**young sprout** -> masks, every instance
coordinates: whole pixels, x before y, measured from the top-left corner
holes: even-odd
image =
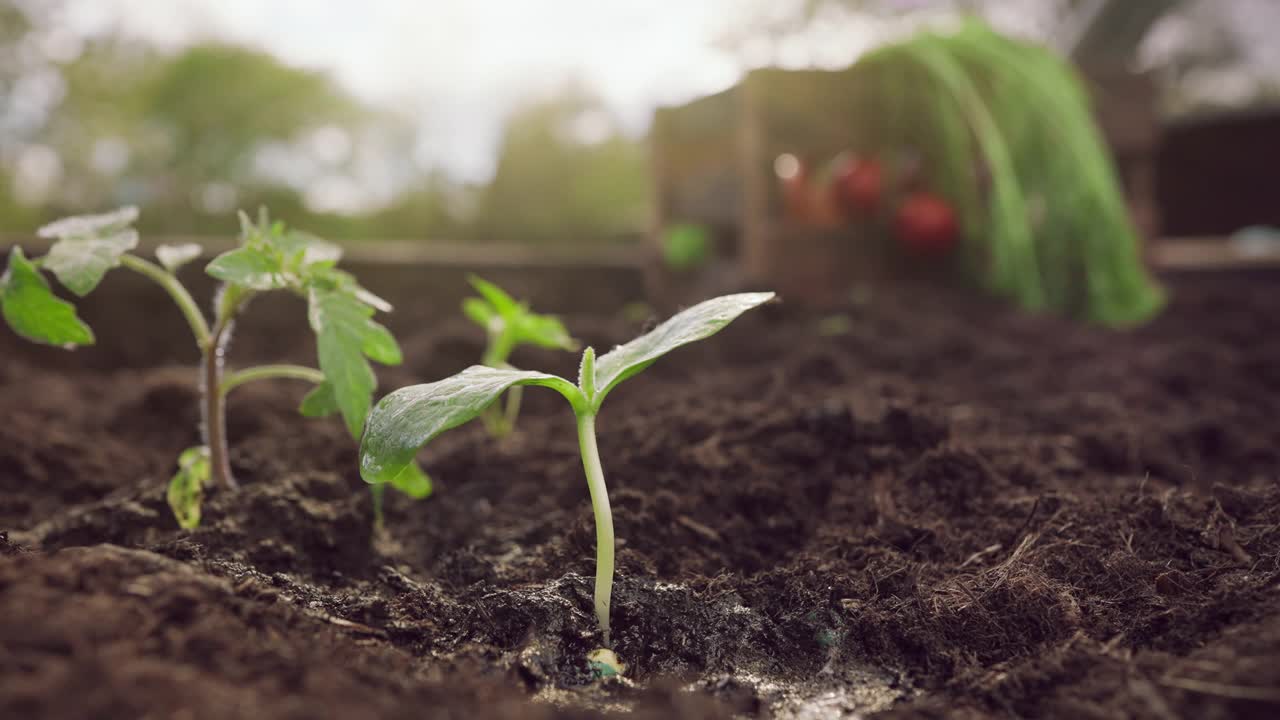
[[[518,345],[529,344],[545,348],[576,351],[580,344],[570,336],[559,317],[532,312],[526,303],[518,302],[499,287],[475,275],[469,275],[468,280],[481,296],[464,299],[462,309],[466,316],[486,331],[487,344],[482,359],[482,365],[495,368],[508,368],[510,355]],[[513,387],[506,395],[505,408],[500,411],[497,402],[485,410],[480,417],[491,435],[501,438],[512,431],[519,413],[523,388]]]
[[[341,413],[351,434],[357,438],[369,410],[376,381],[369,360],[391,365],[401,362],[400,350],[388,330],[371,319],[375,310],[390,311],[390,305],[358,285],[353,277],[335,267],[342,251],[335,245],[267,221],[265,210],[256,225],[242,214],[241,246],[216,257],[205,270],[220,282],[211,324],[177,276],[177,269],[199,257],[203,248],[194,244],[158,247],[155,254],[159,264],[134,254],[139,234],[131,227],[138,216],[137,208],[128,207],[106,214],[66,218],[39,229],[38,235],[55,241],[44,258],[28,259],[20,247],[14,247],[0,285],[0,307],[8,324],[19,335],[32,341],[70,348],[95,343],[93,332],[77,315],[74,306],[54,295],[41,269],[49,271],[70,291],[81,298],[96,288],[108,270],[125,267],[155,282],[170,295],[187,321],[202,359],[199,380],[202,415],[202,444],[182,452],[166,496],[180,526],[190,529],[199,525],[204,488],[212,483],[231,490],[237,485],[230,468],[226,429],[225,400],[230,390],[252,381],[281,378],[301,380],[317,385],[303,400],[300,410],[306,417]],[[307,299],[309,321],[318,341],[319,369],[294,365],[264,365],[226,373],[223,360],[236,318],[256,294],[286,289]],[[395,485],[416,497],[430,492],[430,480],[419,470],[410,467]]]
[[[610,644],[609,612],[614,563],[614,537],[612,517],[596,440],[595,419],[606,396],[623,381],[644,370],[662,356],[682,346],[711,336],[743,313],[774,298],[773,292],[729,295],[706,301],[677,314],[651,331],[597,358],[589,346],[583,353],[577,385],[554,374],[474,365],[443,381],[401,388],[381,400],[369,415],[360,449],[360,467],[363,478],[370,483],[394,482],[410,468],[419,449],[441,433],[474,419],[509,388],[531,385],[553,388],[567,399],[575,413],[581,455],[594,513],[597,547],[594,605],[606,649]]]

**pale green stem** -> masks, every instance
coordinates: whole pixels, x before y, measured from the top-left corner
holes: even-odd
[[[584,413],[577,416],[578,433],[582,458],[593,508],[596,531],[597,550],[594,606],[598,621],[603,633],[603,644],[607,649],[610,645],[610,609],[614,564],[615,541],[612,516],[595,434],[595,415]]]
[[[241,385],[254,381],[270,379],[294,379],[317,384],[322,383],[325,379],[323,372],[317,369],[303,366],[286,364],[277,364],[252,367],[228,374],[223,379],[221,385],[221,392],[224,397],[233,389]]]
[[[157,265],[137,256],[125,254],[120,259],[123,266],[147,277],[161,286],[173,299],[186,319],[201,350],[205,350],[211,341],[211,332],[205,318],[198,305],[174,274]]]

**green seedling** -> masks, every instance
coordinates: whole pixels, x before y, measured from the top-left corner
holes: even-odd
[[[481,364],[495,368],[509,368],[509,357],[518,346],[528,344],[550,349],[577,350],[580,344],[571,337],[559,317],[532,312],[526,303],[518,302],[499,287],[475,275],[469,275],[468,280],[481,296],[464,299],[462,309],[466,316],[485,330],[487,341]],[[514,386],[506,395],[505,407],[501,410],[496,402],[480,416],[490,434],[496,437],[505,436],[513,430],[520,409],[522,389]]]
[[[176,274],[179,268],[197,259],[203,251],[197,244],[163,245],[156,249],[157,264],[134,253],[139,234],[131,227],[138,216],[138,209],[129,206],[111,213],[67,218],[41,228],[38,235],[54,241],[46,256],[29,260],[19,246],[12,249],[7,269],[0,279],[0,308],[11,329],[28,340],[69,348],[94,344],[94,332],[78,317],[74,306],[54,295],[41,270],[49,271],[72,293],[82,298],[96,288],[109,270],[122,266],[158,284],[173,299],[189,325],[202,358],[199,380],[202,414],[202,444],[182,452],[166,496],[180,526],[193,529],[200,523],[203,494],[209,484],[232,490],[237,484],[230,467],[226,428],[226,396],[232,389],[253,381],[285,378],[313,383],[316,387],[304,398],[299,411],[310,418],[340,413],[353,437],[358,437],[371,405],[376,381],[369,359],[388,365],[401,363],[401,352],[390,332],[371,318],[376,310],[389,311],[391,306],[360,286],[351,275],[336,268],[341,248],[307,234],[268,222],[264,211],[256,225],[242,214],[242,238],[239,247],[217,256],[205,270],[220,282],[211,324]],[[319,368],[283,364],[263,365],[226,373],[223,362],[235,320],[255,295],[278,290],[293,292],[307,300],[309,321],[317,339]],[[430,479],[415,466],[406,470],[394,485],[412,496],[423,497],[431,491]]]
[[[614,536],[612,516],[596,439],[596,417],[606,396],[623,381],[641,372],[664,355],[680,347],[707,338],[744,313],[774,298],[773,292],[729,295],[706,301],[677,314],[649,332],[597,358],[590,346],[583,352],[577,385],[554,374],[475,365],[443,381],[401,388],[381,400],[370,414],[361,444],[360,467],[364,480],[372,484],[394,482],[411,467],[418,450],[439,434],[474,419],[511,387],[531,385],[553,388],[567,399],[576,417],[580,450],[594,513],[597,547],[594,605],[606,649],[610,644],[610,602],[614,563]]]

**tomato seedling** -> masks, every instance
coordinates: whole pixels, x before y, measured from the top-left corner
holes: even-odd
[[[742,314],[774,298],[773,292],[728,295],[703,302],[670,318],[651,331],[597,358],[590,346],[583,352],[577,385],[554,374],[476,365],[442,381],[400,388],[382,399],[369,415],[360,449],[360,470],[365,481],[374,484],[397,481],[403,472],[409,472],[417,452],[437,435],[474,419],[511,387],[542,386],[555,390],[567,399],[576,417],[579,445],[596,523],[597,556],[594,605],[606,648],[610,638],[609,611],[614,562],[614,537],[612,517],[596,440],[595,419],[606,396],[623,381],[643,371],[662,356],[678,348],[713,335]]]
[[[191,529],[199,525],[204,489],[212,483],[227,489],[237,487],[230,467],[226,429],[226,395],[235,388],[254,380],[295,379],[316,384],[300,405],[300,413],[311,418],[340,412],[352,437],[358,437],[370,407],[376,382],[369,360],[391,365],[401,363],[400,349],[389,331],[371,318],[376,310],[389,311],[391,306],[359,285],[351,275],[336,268],[342,249],[315,237],[268,221],[264,210],[256,225],[241,213],[242,235],[240,246],[217,256],[205,270],[220,282],[211,324],[175,273],[202,254],[197,244],[163,245],[156,249],[158,264],[133,253],[138,244],[138,233],[132,227],[139,210],[128,206],[110,213],[66,218],[41,228],[37,235],[54,241],[45,257],[30,259],[15,245],[0,284],[0,308],[11,329],[28,340],[69,348],[94,344],[94,333],[78,316],[73,305],[55,296],[41,270],[49,271],[72,293],[82,298],[96,288],[109,270],[122,266],[152,280],[169,294],[187,321],[202,358],[199,378],[202,444],[182,452],[166,496],[180,526]],[[277,290],[291,291],[307,300],[310,325],[317,338],[319,368],[281,364],[252,367],[229,373],[224,371],[224,359],[234,321],[256,294]],[[430,493],[430,479],[415,466],[405,471],[394,486],[418,498]]]
[[[510,355],[519,345],[528,344],[550,349],[577,350],[580,344],[571,337],[559,317],[532,312],[526,303],[518,302],[495,284],[471,274],[467,279],[481,296],[464,299],[462,308],[465,315],[485,330],[487,342],[482,361],[484,365],[496,368],[508,368]],[[505,408],[500,410],[496,402],[481,415],[487,430],[495,437],[505,436],[512,431],[519,413],[522,389],[514,386],[506,395]]]

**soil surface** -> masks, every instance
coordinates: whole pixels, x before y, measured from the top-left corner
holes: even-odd
[[[597,424],[620,539],[613,616],[615,648],[628,667],[625,680],[594,681],[584,657],[600,640],[591,609],[594,533],[570,411],[554,393],[529,390],[518,435],[495,444],[477,423],[444,434],[421,455],[438,488],[427,501],[390,497],[386,536],[372,536],[369,496],[355,469],[355,449],[338,422],[300,419],[293,411],[306,388],[285,382],[246,386],[233,392],[229,409],[233,467],[243,488],[209,496],[201,529],[178,530],[163,498],[177,453],[198,440],[194,357],[128,364],[95,348],[55,356],[0,337],[0,718],[286,718],[585,717],[629,711],[642,718],[891,717],[1235,718],[1280,716],[1280,287],[1271,276],[1172,280],[1173,303],[1157,321],[1135,332],[1116,332],[1018,313],[949,291],[904,289],[863,293],[841,312],[824,317],[782,304],[745,318],[717,337],[668,357],[612,394]],[[384,389],[437,379],[480,357],[479,334],[461,319],[442,319],[416,328],[397,327],[409,362],[381,372]],[[313,357],[311,347],[247,322],[231,353],[232,363]],[[598,313],[566,317],[576,335],[601,348],[630,338],[643,324]],[[540,351],[518,355],[518,365],[573,373],[577,358]],[[99,336],[149,332],[135,317],[106,322],[96,297]]]

